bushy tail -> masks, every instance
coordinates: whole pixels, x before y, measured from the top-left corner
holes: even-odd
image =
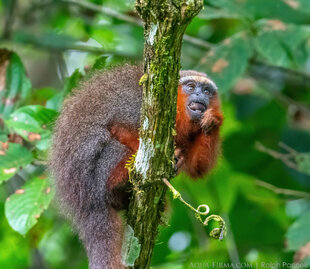
[[[65,119],[60,118],[58,124],[58,129],[55,133],[53,143],[50,160],[50,169],[55,179],[57,198],[64,214],[73,222],[79,233],[80,238],[83,242],[88,255],[90,269],[119,269],[124,268],[121,264],[121,242],[123,233],[121,220],[113,206],[117,205],[116,196],[107,186],[107,181],[111,171],[126,152],[125,147],[118,142],[110,138],[109,132],[100,126],[82,126],[83,123],[79,123],[82,130],[88,130],[87,136],[83,133],[73,138],[71,133],[63,132],[67,129],[61,126],[66,123]]]
[[[121,248],[123,229],[121,220],[116,211],[112,208],[105,207],[104,211],[92,211],[83,217],[79,223],[78,228],[80,237],[84,243],[89,259],[89,269],[121,269],[125,267],[121,263]]]

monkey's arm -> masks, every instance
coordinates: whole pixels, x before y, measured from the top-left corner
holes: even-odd
[[[215,108],[212,108],[208,109],[204,115],[203,119],[201,121],[202,128],[206,134],[210,133],[211,131],[217,127],[217,128],[222,124],[223,120],[223,116],[218,106],[216,103]]]
[[[207,134],[201,132],[195,139],[189,150],[185,153],[184,160],[183,170],[187,173],[193,178],[201,177],[204,175],[214,166],[219,149],[219,127],[215,127]]]

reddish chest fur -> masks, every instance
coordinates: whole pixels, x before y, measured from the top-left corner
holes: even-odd
[[[219,128],[222,123],[222,114],[220,110],[219,102],[217,97],[211,100],[208,109],[199,123],[191,121],[187,112],[186,105],[187,95],[183,92],[181,84],[179,85],[178,90],[176,126],[177,135],[175,139],[176,146],[180,151],[184,160],[184,164],[182,169],[194,178],[201,177],[211,169],[215,162],[219,147]],[[108,181],[108,186],[110,189],[114,187],[128,179],[128,172],[125,166],[127,159],[138,150],[139,143],[138,138],[138,131],[125,126],[121,126],[117,123],[112,125],[110,131],[112,137],[117,140],[128,148],[128,152],[118,164],[112,172]]]

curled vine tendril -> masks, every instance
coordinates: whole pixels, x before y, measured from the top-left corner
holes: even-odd
[[[208,225],[211,220],[217,221],[219,223],[219,227],[217,228],[212,229],[209,235],[214,238],[216,239],[223,240],[223,239],[226,234],[226,229],[225,222],[221,216],[217,215],[211,215],[207,217],[203,221],[202,217],[208,215],[210,211],[209,206],[204,204],[200,205],[196,209],[191,205],[184,200],[181,195],[171,184],[165,177],[163,181],[167,186],[172,193],[174,199],[178,199],[195,213],[196,218],[205,226],[209,226]]]
[[[204,204],[200,205],[196,209],[191,205],[184,200],[181,195],[171,184],[165,177],[163,180],[164,184],[165,183],[172,193],[174,199],[178,199],[195,213],[196,218],[205,226],[209,226],[208,225],[211,220],[217,221],[219,223],[219,227],[217,228],[212,229],[209,235],[212,237],[216,239],[223,240],[223,239],[226,234],[226,229],[225,222],[221,216],[217,215],[211,215],[207,217],[203,220],[202,216],[203,217],[209,214],[210,210],[209,206]],[[126,163],[124,167],[128,169],[129,179],[129,181],[132,182],[131,177],[131,173],[134,169],[134,163],[136,155],[132,155]]]

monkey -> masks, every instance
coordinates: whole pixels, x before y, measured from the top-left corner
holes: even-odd
[[[119,211],[128,207],[128,172],[125,166],[126,162],[137,150],[139,146],[140,111],[142,103],[142,89],[139,85],[139,81],[143,74],[143,67],[127,64],[94,75],[90,80],[84,82],[65,100],[54,129],[49,164],[52,176],[55,180],[56,190],[56,195],[67,217],[72,221],[87,252],[90,269],[116,269],[125,268],[121,261],[121,250],[123,227],[123,222],[119,215]],[[220,141],[219,132],[223,119],[217,86],[205,73],[191,71],[180,71],[180,77],[178,89],[176,122],[175,153],[177,172],[183,171],[193,178],[203,177],[214,165],[220,149]]]

